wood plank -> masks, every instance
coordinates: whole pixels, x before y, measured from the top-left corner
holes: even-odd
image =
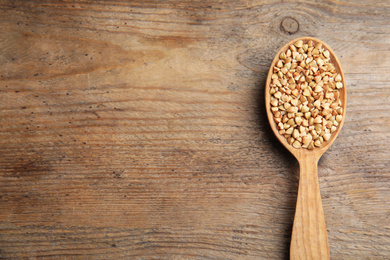
[[[346,76],[348,93],[347,116],[342,132],[318,164],[320,186],[329,240],[331,259],[385,259],[390,257],[390,183],[389,162],[390,118],[389,114],[390,22],[390,5],[382,1],[341,1],[337,2],[313,1],[276,2],[272,1],[96,1],[3,1],[0,5],[0,149],[0,258],[94,259],[98,258],[173,259],[287,259],[298,186],[298,164],[271,133],[265,113],[264,92],[266,74],[275,52],[288,41],[301,36],[317,37],[329,44],[339,57]]]

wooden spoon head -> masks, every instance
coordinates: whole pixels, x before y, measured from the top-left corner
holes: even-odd
[[[267,115],[272,129],[274,133],[279,140],[299,161],[304,158],[309,157],[319,159],[322,155],[331,145],[333,143],[340,132],[345,120],[346,106],[346,87],[344,74],[340,63],[337,57],[334,52],[327,44],[320,40],[312,37],[303,37],[292,40],[288,43],[282,47],[276,55],[270,67],[266,82],[265,93],[265,100]],[[273,119],[273,115],[270,104],[271,98],[270,89],[271,77],[273,73],[273,69],[279,59],[280,53],[287,50],[289,46],[300,40],[302,40],[304,43],[310,40],[312,40],[314,44],[321,43],[325,49],[327,49],[330,53],[330,58],[337,72],[341,75],[342,79],[343,88],[339,89],[340,94],[341,106],[343,108],[342,115],[342,119],[338,126],[336,131],[332,133],[331,137],[328,141],[324,141],[323,145],[320,148],[316,147],[311,150],[305,148],[301,148],[297,149],[288,143],[287,139],[278,132],[276,123]]]

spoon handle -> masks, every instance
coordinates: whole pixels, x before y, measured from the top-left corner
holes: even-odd
[[[290,260],[317,259],[330,259],[329,252],[329,247],[326,226],[322,205],[318,180],[317,169],[318,158],[307,158],[300,161],[300,176],[299,185],[296,208],[291,240],[290,253]]]

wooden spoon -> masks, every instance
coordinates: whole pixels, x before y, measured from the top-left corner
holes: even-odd
[[[335,54],[328,45],[318,39],[309,37],[304,37],[293,40],[281,48],[275,57],[272,63],[266,80],[265,97],[265,101],[267,114],[272,130],[281,143],[292,153],[299,162],[300,170],[300,177],[295,216],[293,226],[290,250],[290,259],[329,259],[329,247],[326,228],[319,187],[317,171],[317,165],[320,158],[335,140],[343,125],[345,117],[346,105],[346,89],[345,78],[340,64]],[[299,40],[306,42],[311,39],[314,43],[322,43],[324,48],[329,51],[331,60],[337,71],[342,77],[343,88],[339,89],[343,109],[342,116],[342,120],[336,130],[328,141],[324,142],[322,147],[311,150],[303,148],[297,149],[288,143],[286,138],[278,133],[276,122],[274,122],[270,102],[271,99],[270,90],[271,77],[273,73],[273,69],[279,59],[280,53],[287,50],[290,45]]]

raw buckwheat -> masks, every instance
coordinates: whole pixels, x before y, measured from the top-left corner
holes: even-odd
[[[342,119],[342,107],[339,89],[343,88],[342,77],[336,70],[331,60],[330,52],[323,47],[321,43],[314,43],[312,40],[306,41],[299,40],[293,44],[285,51],[280,53],[279,58],[274,67],[270,85],[271,102],[271,109],[279,133],[285,137],[290,145],[297,149],[302,148],[313,149],[316,147],[320,147],[331,138],[331,134],[336,131],[338,126]]]

